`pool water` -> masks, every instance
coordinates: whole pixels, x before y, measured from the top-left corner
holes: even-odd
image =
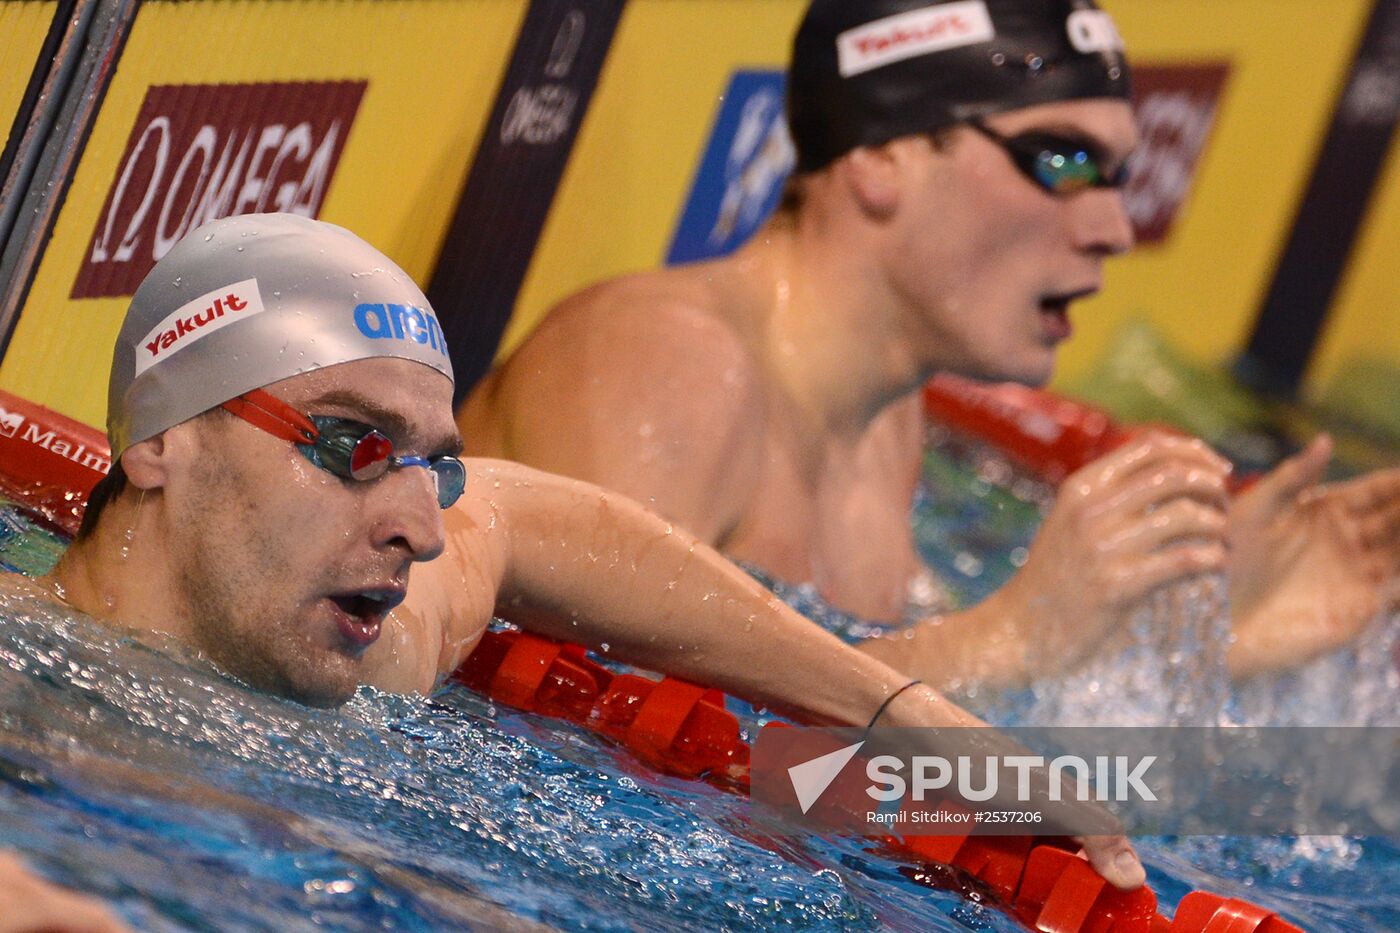
[[[969,914],[960,900],[900,881],[893,865],[860,864],[860,847],[790,846],[779,851],[743,836],[745,802],[700,784],[656,778],[632,766],[628,756],[567,725],[494,709],[480,698],[455,687],[426,700],[363,691],[343,711],[318,711],[239,688],[193,658],[163,654],[85,623],[12,600],[0,640],[0,843],[25,851],[47,875],[108,897],[141,929],[441,929],[461,925],[500,926],[496,910],[561,928],[614,930],[682,926],[697,928],[875,928],[878,920],[867,888],[908,917]]]
[[[1019,930],[1000,911],[928,885],[857,839],[766,839],[749,827],[746,801],[697,782],[665,778],[637,766],[626,752],[574,726],[504,709],[455,685],[425,699],[362,691],[341,711],[315,710],[243,689],[176,647],[162,652],[28,601],[10,599],[0,609],[0,846],[20,850],[50,878],[102,896],[138,930],[416,930],[544,925],[567,929],[878,929]],[[1193,887],[1255,900],[1314,930],[1400,930],[1400,851],[1388,840],[1327,838],[1257,840],[1200,838],[1143,842],[1150,880],[1168,908]],[[958,599],[974,601],[998,574],[1013,572],[1038,516],[1035,484],[990,481],[964,453],[941,448],[932,452],[914,525],[925,546],[935,540]],[[58,555],[63,543],[12,509],[0,510],[0,561],[10,568],[39,573]],[[777,587],[784,597],[848,637],[869,629],[822,606],[803,588]],[[1039,702],[1033,691],[1018,699],[971,697],[1013,721]],[[1194,595],[1190,609],[1209,605],[1209,587]]]

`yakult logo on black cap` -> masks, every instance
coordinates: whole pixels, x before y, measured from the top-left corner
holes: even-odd
[[[840,75],[849,77],[912,57],[988,41],[994,38],[995,32],[988,10],[983,0],[965,0],[961,2],[941,4],[884,18],[841,33],[837,38]]]

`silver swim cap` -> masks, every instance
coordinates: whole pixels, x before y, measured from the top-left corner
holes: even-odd
[[[243,393],[301,373],[359,359],[391,356],[420,362],[452,378],[452,369],[442,330],[424,295],[408,275],[373,247],[343,228],[291,214],[242,215],[213,221],[189,233],[158,262],[136,291],[116,341],[109,385],[107,426],[114,459],[127,448]]]

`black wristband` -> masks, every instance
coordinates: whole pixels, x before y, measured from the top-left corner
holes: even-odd
[[[918,679],[914,679],[904,685],[885,699],[872,717],[866,728],[866,732],[873,728],[880,717],[894,700],[910,688],[923,682]]]

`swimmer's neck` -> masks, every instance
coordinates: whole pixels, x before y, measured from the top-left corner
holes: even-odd
[[[733,260],[738,266],[752,268],[754,313],[766,317],[765,325],[755,329],[764,364],[813,429],[824,436],[858,436],[892,402],[920,388],[935,369],[920,359],[899,318],[895,299],[863,267],[875,253],[856,236],[833,237],[826,229],[829,219],[808,212],[799,217],[787,213],[772,220]]]
[[[168,572],[170,565],[163,552],[163,537],[153,530],[160,507],[159,493],[149,493],[139,505],[136,495],[127,490],[108,503],[92,534],[72,544],[52,572],[39,580],[60,602],[101,622],[126,631],[160,633],[188,643],[192,635]]]

